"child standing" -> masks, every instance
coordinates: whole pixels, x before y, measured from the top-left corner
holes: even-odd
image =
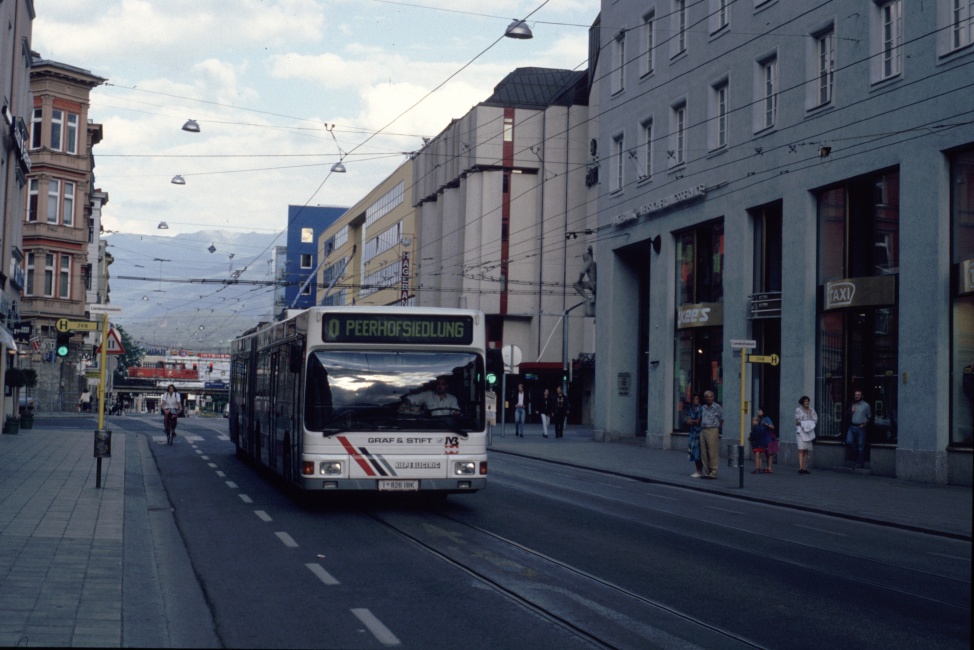
[[[762,468],[763,462],[763,457],[767,455],[767,450],[771,440],[771,433],[767,426],[762,420],[757,417],[753,417],[751,430],[749,438],[754,456],[755,460],[755,469],[750,473],[755,474],[770,473],[770,458],[768,463],[769,468],[766,470]]]

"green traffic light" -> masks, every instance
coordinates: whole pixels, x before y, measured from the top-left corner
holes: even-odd
[[[69,353],[69,347],[66,345],[58,346],[56,352],[58,356],[63,357],[67,356]]]
[[[487,383],[490,385],[494,385],[496,383],[497,379],[496,375],[492,373],[488,373],[486,376]]]

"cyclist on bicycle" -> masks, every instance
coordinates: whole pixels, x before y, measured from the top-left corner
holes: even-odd
[[[161,409],[163,413],[164,423],[164,428],[167,438],[167,443],[171,445],[175,436],[175,432],[178,416],[181,410],[182,403],[180,394],[176,391],[174,385],[170,384],[161,399]]]

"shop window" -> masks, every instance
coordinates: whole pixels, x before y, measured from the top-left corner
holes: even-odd
[[[713,390],[717,401],[722,401],[722,345],[723,329],[722,308],[723,294],[722,287],[724,252],[723,221],[716,221],[676,234],[677,256],[677,282],[678,310],[676,339],[675,382],[676,407],[674,417],[674,430],[686,429],[685,416],[693,394],[702,395],[707,390]]]
[[[819,436],[841,439],[844,434],[841,430],[843,405],[848,403],[854,391],[860,390],[873,408],[874,419],[869,432],[869,444],[897,443],[897,408],[898,318],[895,276],[898,272],[899,200],[899,176],[896,170],[851,181],[820,193],[818,199],[819,241],[819,283],[821,287],[823,309],[819,320],[816,407],[820,415]]]
[[[951,162],[951,189],[952,269],[955,273],[957,290],[952,300],[951,379],[951,413],[950,444],[970,447],[974,442],[974,149],[955,156]]]

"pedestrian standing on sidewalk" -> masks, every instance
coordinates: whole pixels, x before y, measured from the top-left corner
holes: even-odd
[[[553,415],[555,426],[555,438],[563,438],[565,423],[569,413],[569,407],[568,396],[563,393],[562,389],[559,385],[556,389],[556,394],[553,399],[554,405]]]
[[[771,433],[760,417],[756,415],[752,418],[749,439],[754,457],[755,463],[755,469],[750,473],[755,474],[771,473],[770,466],[770,456],[768,452],[771,439]],[[768,470],[763,469],[763,458],[768,456]]]
[[[529,401],[523,385],[519,383],[513,400],[515,405],[515,433],[516,437],[524,437],[524,427]]]
[[[79,412],[91,412],[91,406],[92,396],[90,391],[86,388],[81,394],[79,398]]]
[[[855,453],[855,469],[861,469],[864,465],[864,456],[866,441],[867,426],[872,418],[871,408],[869,404],[863,400],[863,392],[857,389],[854,393],[854,400],[847,411],[846,416],[849,423],[845,442],[849,449]]]
[[[549,389],[544,389],[542,400],[539,410],[540,415],[543,428],[543,437],[548,438],[548,426],[552,417],[553,409],[552,405],[553,401]]]
[[[716,479],[719,465],[719,457],[720,433],[723,421],[721,404],[715,402],[715,394],[709,390],[704,393],[705,404],[701,408],[701,428],[700,443],[701,459],[704,471],[703,478]]]
[[[807,468],[809,451],[812,447],[812,442],[815,437],[815,429],[818,417],[816,412],[810,405],[810,397],[802,396],[799,400],[799,405],[795,412],[796,428],[796,438],[799,456],[799,474],[811,474]]]
[[[691,478],[701,478],[703,475],[703,465],[701,461],[700,444],[700,437],[702,410],[699,394],[693,394],[691,406],[689,408],[686,419],[686,423],[690,428],[690,432],[688,438],[688,460],[694,462],[696,471],[691,476]]]
[[[779,442],[778,435],[773,422],[770,417],[766,416],[763,410],[759,408],[757,413],[758,417],[762,423],[770,431],[770,441],[767,450],[767,473],[772,473],[772,465],[773,461],[777,460],[777,455],[779,452]]]

